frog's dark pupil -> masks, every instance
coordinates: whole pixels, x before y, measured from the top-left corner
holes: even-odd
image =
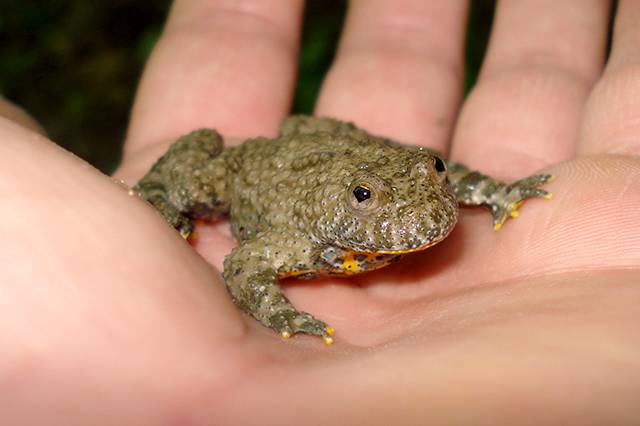
[[[370,198],[371,196],[371,192],[369,189],[359,186],[354,189],[353,193],[356,198],[358,202],[362,202]]]
[[[446,167],[443,161],[443,160],[438,157],[434,157],[434,162],[435,168],[437,172],[444,172],[446,171]]]

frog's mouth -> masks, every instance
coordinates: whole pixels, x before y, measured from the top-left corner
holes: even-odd
[[[376,250],[375,252],[361,251],[349,249],[345,249],[355,254],[362,254],[374,256],[377,255],[401,255],[421,251],[429,248],[439,243],[446,238],[446,234],[445,237],[439,239],[418,247],[400,249],[396,250]]]
[[[400,226],[383,226],[390,224],[385,220],[381,226],[368,228],[351,241],[346,241],[342,244],[337,244],[342,249],[357,255],[375,256],[380,255],[399,255],[421,251],[429,248],[445,239],[454,228],[457,217],[451,218],[442,218],[436,214],[435,218],[431,217],[431,221],[421,226],[412,226],[404,224]]]

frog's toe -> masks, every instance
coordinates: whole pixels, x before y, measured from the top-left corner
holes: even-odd
[[[551,175],[545,174],[547,175],[534,175],[520,180],[506,187],[507,196],[508,195],[514,194],[515,197],[519,197],[521,204],[526,198],[539,197],[546,198],[550,195],[547,191],[539,189],[536,187],[551,181],[555,178]]]
[[[294,310],[285,310],[277,313],[270,317],[270,321],[273,328],[280,333],[283,337],[287,338],[296,333],[303,333],[315,335],[321,337],[328,344],[333,343],[333,329],[327,325],[324,321],[318,320],[311,315],[307,313]]]
[[[186,218],[183,217],[182,216],[174,226],[175,229],[179,232],[182,237],[186,239],[191,235],[193,234],[194,228],[194,227],[190,220]]]
[[[186,217],[181,214],[177,213],[175,214],[166,214],[165,217],[172,227],[178,231],[182,237],[186,239],[191,236],[194,230],[194,227],[191,221]]]

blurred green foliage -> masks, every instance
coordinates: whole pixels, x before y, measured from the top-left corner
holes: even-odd
[[[136,86],[145,61],[160,33],[170,5],[170,0],[110,0],[103,2],[84,0],[0,0],[0,94],[29,110],[44,126],[53,140],[106,172],[111,172],[117,165]],[[347,0],[308,0],[305,15],[299,77],[293,108],[295,112],[311,112],[316,96],[325,73],[332,60],[347,5]],[[484,52],[495,0],[480,0],[473,3],[469,28],[467,56],[468,68],[466,86],[472,85]]]
[[[302,40],[299,61],[298,80],[292,108],[294,113],[312,113],[316,98],[325,74],[333,59],[346,11],[347,0],[319,0],[317,1],[307,1],[302,33]]]
[[[0,93],[25,108],[41,122],[53,140],[108,173],[117,164],[135,88],[145,61],[162,27],[171,0],[110,0],[103,2],[84,0],[0,0]]]

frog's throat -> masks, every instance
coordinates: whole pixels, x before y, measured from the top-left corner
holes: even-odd
[[[314,278],[336,275],[347,276],[359,274],[368,271],[376,270],[386,266],[398,260],[401,256],[405,254],[424,250],[443,240],[439,240],[415,249],[392,251],[378,251],[374,252],[358,251],[346,248],[341,248],[348,253],[335,260],[332,267],[325,269],[305,269],[290,271],[277,277],[281,278],[306,276],[305,275],[312,274]]]
[[[341,268],[344,275],[353,275],[368,271],[379,269],[388,265],[398,259],[402,255],[409,253],[421,251],[426,249],[438,243],[443,240],[439,240],[427,245],[416,249],[392,251],[382,251],[370,252],[356,251],[349,249],[345,249],[350,253],[341,259],[342,263]],[[388,259],[380,259],[384,257]]]

